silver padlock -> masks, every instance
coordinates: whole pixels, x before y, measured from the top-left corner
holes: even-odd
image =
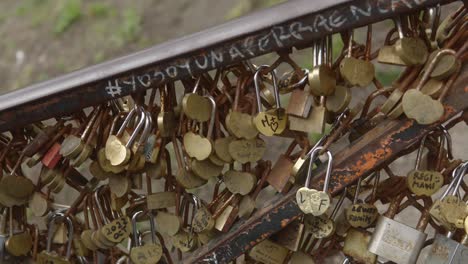
[[[376,227],[369,244],[368,250],[373,253],[381,257],[399,264],[406,264],[415,263],[423,246],[426,239],[427,235],[424,231],[430,219],[430,214],[426,210],[421,216],[416,229],[415,229],[392,219],[398,211],[401,200],[405,197],[404,192],[395,198],[390,205],[389,209],[385,215],[380,216],[377,222]]]
[[[429,264],[449,264],[468,263],[468,247],[463,244],[451,239],[450,237],[452,233],[447,236],[437,234],[433,243],[430,251],[424,263]],[[466,241],[467,236],[466,233],[464,239]]]
[[[0,216],[0,263],[3,263],[3,261],[5,257],[5,245],[7,238],[8,240],[8,235],[6,232],[6,226],[7,208],[5,208],[3,213]]]

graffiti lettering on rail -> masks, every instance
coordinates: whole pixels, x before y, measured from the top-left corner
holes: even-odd
[[[346,24],[355,24],[363,18],[394,12],[398,9],[405,8],[409,9],[421,5],[428,0],[369,0],[356,5],[349,5],[323,12],[319,14],[311,15],[301,21],[294,21],[265,30],[248,37],[233,41],[222,47],[204,50],[197,55],[186,58],[180,58],[155,66],[151,69],[147,69],[142,73],[133,73],[124,77],[108,80],[105,89],[108,96],[113,97],[118,97],[164,83],[170,80],[175,80],[183,78],[233,63],[248,59],[280,49],[290,47],[297,43],[304,43],[328,32],[332,33],[341,29]]]

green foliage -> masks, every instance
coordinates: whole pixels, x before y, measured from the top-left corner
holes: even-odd
[[[286,0],[239,0],[237,4],[226,14],[226,19],[231,19],[242,16],[243,15],[257,8],[264,8],[272,6],[285,1]]]
[[[54,33],[59,34],[64,32],[65,31],[82,16],[82,4],[81,0],[66,0],[63,6],[62,6],[54,28]]]
[[[124,11],[123,16],[123,21],[122,25],[120,29],[120,34],[122,38],[126,41],[130,41],[136,39],[136,38],[141,31],[141,17],[136,10],[132,9],[128,9]]]
[[[109,5],[105,3],[101,3],[97,2],[98,3],[90,3],[89,6],[88,10],[90,15],[97,18],[102,18],[110,16],[108,15],[113,15],[115,14],[115,10]]]
[[[42,5],[47,4],[45,3],[49,0],[23,0],[20,5],[16,8],[15,13],[16,15],[21,16],[32,13],[35,9],[36,8]]]
[[[376,72],[376,78],[381,82],[383,86],[390,86],[394,80],[396,80],[399,75],[400,75],[401,71],[401,70],[396,69],[388,67],[384,67],[381,69],[377,69]]]
[[[105,55],[103,51],[97,51],[94,55],[93,59],[94,63],[98,63],[102,62],[105,58]]]

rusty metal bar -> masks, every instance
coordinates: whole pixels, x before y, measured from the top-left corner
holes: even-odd
[[[226,23],[204,31],[158,45],[146,50],[84,69],[44,82],[5,94],[0,96],[0,132],[19,127],[37,121],[72,113],[88,106],[96,105],[108,100],[148,89],[172,80],[177,80],[282,49],[310,46],[311,41],[330,34],[384,20],[402,13],[414,11],[426,7],[450,2],[454,0],[340,0],[320,1],[298,0],[289,2]]]
[[[461,111],[468,108],[468,91],[465,86],[468,81],[468,66],[464,65],[460,76],[455,83],[450,94],[445,101],[445,115],[439,123],[428,126],[422,126],[411,120],[406,119],[385,121],[369,132],[350,146],[342,150],[334,156],[333,172],[330,186],[332,195],[336,195],[347,186],[354,183],[361,177],[367,176],[380,167],[396,159],[400,153],[419,142],[421,138],[439,124],[449,119]],[[236,258],[255,245],[283,228],[302,214],[295,200],[296,187],[284,196],[280,196],[258,211],[249,219],[234,226],[231,231],[208,244],[186,258],[182,263],[226,263]],[[325,166],[321,166],[315,176],[312,184],[315,189],[322,189],[325,173]]]

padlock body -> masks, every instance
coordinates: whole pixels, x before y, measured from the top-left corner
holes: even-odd
[[[437,264],[442,263],[446,264],[455,263],[468,263],[468,247],[465,246],[447,237],[440,234],[437,234],[433,243],[430,251],[424,263],[429,264]]]
[[[377,222],[375,230],[368,247],[369,251],[388,260],[392,261],[399,264],[406,264],[415,263],[418,257],[419,253],[423,246],[427,236],[428,235],[415,229],[384,216],[381,216]]]

